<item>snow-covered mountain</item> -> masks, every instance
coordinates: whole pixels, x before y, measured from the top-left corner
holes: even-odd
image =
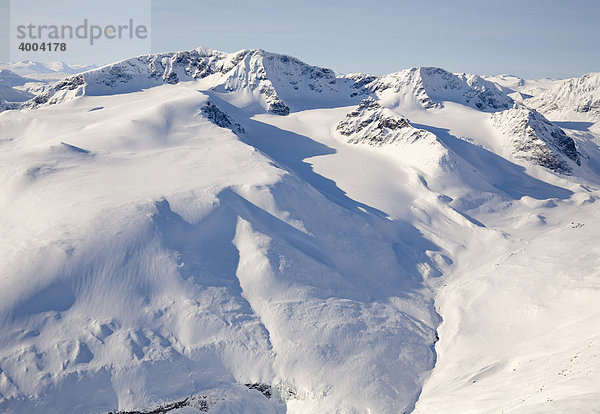
[[[18,89],[15,87],[21,87],[31,82],[35,82],[35,80],[22,77],[15,73],[9,70],[0,70],[0,102],[23,102],[31,99],[35,96],[26,90]]]
[[[411,143],[424,139],[435,139],[434,135],[424,130],[417,129],[411,126],[406,118],[397,115],[387,108],[384,108],[372,98],[368,98],[361,101],[357,109],[351,112],[337,125],[336,130],[343,135],[349,137],[348,143],[365,143],[369,145],[378,146],[396,143],[400,141]]]
[[[438,175],[444,175],[452,164],[450,160],[453,156],[436,135],[423,129],[415,128],[408,119],[395,111],[384,107],[373,98],[365,98],[354,110],[350,112],[337,124],[336,130],[348,144],[365,145],[376,148],[391,155],[397,156],[401,163],[407,166],[419,166],[422,173],[425,173],[432,177]]]
[[[35,80],[24,77],[22,77],[14,72],[6,69],[2,69],[4,70],[0,70],[0,86],[11,87],[22,86],[29,82],[35,82]]]
[[[556,84],[545,92],[527,101],[527,105],[545,114],[558,116],[562,116],[574,113],[599,119],[600,115],[600,72],[586,74],[578,78],[574,78],[556,82]]]
[[[476,75],[454,74],[438,68],[415,68],[380,77],[359,74],[338,77],[332,70],[306,64],[293,57],[266,52],[262,50],[245,50],[230,54],[203,48],[190,51],[142,56],[110,65],[65,79],[37,98],[35,104],[52,104],[83,95],[102,95],[133,91],[166,83],[173,84],[185,81],[202,80],[205,88],[224,93],[236,92],[238,104],[247,105],[258,103],[268,112],[286,116],[292,110],[306,109],[317,106],[323,107],[340,106],[357,102],[357,98],[372,95],[396,105],[395,99],[413,103],[427,109],[442,108],[444,101],[457,102],[484,111],[491,112],[511,108],[513,103],[512,99],[502,92],[499,86]]]
[[[293,109],[297,110],[316,103],[320,105],[332,105],[331,98],[336,104],[352,102],[350,99],[342,100],[340,91],[348,92],[350,82],[344,78],[338,78],[331,70],[308,65],[292,57],[266,52],[262,50],[246,50],[229,54],[204,48],[200,48],[191,51],[140,56],[67,78],[57,83],[42,95],[37,97],[33,105],[58,103],[83,95],[106,95],[133,91],[165,84],[173,84],[200,79],[204,88],[209,88],[217,92],[228,93],[235,92],[238,105],[259,105],[270,113],[286,116],[290,111],[289,104],[284,101],[291,97],[301,96],[303,99],[293,99]]]
[[[600,190],[600,125],[571,111],[550,121],[528,104],[545,96],[511,98],[529,84],[506,77],[501,85],[476,75],[454,74],[435,68],[414,68],[379,77],[365,74],[340,75],[289,56],[254,49],[230,53],[200,48],[190,51],[141,56],[70,76],[43,89],[28,102],[0,102],[0,304],[0,411],[8,413],[196,413],[270,413],[593,412],[599,410],[600,360],[596,357],[599,283],[597,244]],[[598,91],[584,88],[573,92],[582,100]]]
[[[572,169],[569,164],[569,160],[577,165],[581,165],[580,157],[573,139],[566,135],[563,130],[549,121],[543,116],[534,110],[521,105],[516,105],[511,109],[493,114],[494,125],[505,135],[509,137],[514,147],[515,156],[560,173],[571,173]]]
[[[27,92],[16,89],[11,87],[0,85],[0,101],[13,102],[22,102],[27,101],[33,97],[33,95]]]
[[[57,73],[74,74],[89,70],[94,68],[94,65],[68,65],[63,62],[53,62],[45,63],[27,60],[11,63],[6,63],[0,64],[0,69],[8,69],[21,75],[44,74]]]
[[[460,74],[453,74],[442,69],[429,67],[419,67],[390,74],[379,78],[375,78],[364,85],[365,88],[376,93],[380,98],[393,104],[413,104],[427,109],[438,108],[443,108],[443,102],[448,101],[463,104],[487,112],[492,112],[510,108],[513,103],[512,99],[502,92],[499,86],[476,75]]]

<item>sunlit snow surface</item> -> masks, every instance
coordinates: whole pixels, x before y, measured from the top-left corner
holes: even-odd
[[[152,409],[192,397],[195,403],[170,413],[199,412],[200,402],[214,413],[259,413],[538,412],[600,411],[598,341],[600,270],[598,248],[598,131],[594,114],[557,118],[555,111],[544,115],[574,140],[582,165],[564,157],[550,138],[539,132],[535,147],[561,158],[573,173],[564,175],[530,162],[518,129],[522,118],[492,114],[506,110],[520,86],[509,79],[500,87],[473,75],[456,75],[430,68],[400,72],[376,80],[357,75],[336,78],[331,72],[258,50],[228,55],[199,48],[218,70],[202,79],[174,66],[178,58],[162,60],[167,81],[177,72],[178,82],[134,79],[135,84],[103,83],[102,76],[122,63],[83,76],[105,86],[86,92],[86,83],[55,92],[56,103],[0,113],[0,411],[11,413],[84,413]],[[385,107],[348,117],[368,95]],[[348,134],[339,133],[339,123],[370,126]],[[279,101],[291,111],[282,117]]]

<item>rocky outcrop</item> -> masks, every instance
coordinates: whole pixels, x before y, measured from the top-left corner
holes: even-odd
[[[520,158],[562,174],[569,174],[573,171],[571,165],[580,165],[580,156],[574,141],[559,127],[553,124],[538,112],[523,105],[517,104],[514,108],[494,114],[492,118],[494,126],[511,140],[515,157]]]
[[[210,100],[209,100],[202,106],[201,110],[201,114],[218,126],[222,128],[226,128],[237,134],[240,134],[245,132],[244,128],[238,123],[234,121],[224,112],[215,104]]]
[[[435,136],[427,131],[419,129],[413,127],[406,118],[397,115],[389,109],[383,107],[371,97],[363,100],[355,110],[347,114],[345,118],[338,124],[336,130],[342,135],[348,138],[347,142],[352,144],[363,143],[375,146],[380,146],[386,144],[392,144],[400,141],[409,143],[422,139],[426,137],[435,139]]]
[[[185,408],[189,408],[194,409],[199,412],[207,412],[218,403],[222,399],[218,397],[210,395],[195,395],[179,401],[164,404],[151,409],[127,411],[117,411],[113,414],[164,414],[173,411]],[[110,412],[107,414],[112,414],[114,412]]]

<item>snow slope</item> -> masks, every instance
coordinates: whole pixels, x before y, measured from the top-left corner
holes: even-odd
[[[58,81],[22,107],[12,106],[0,114],[0,324],[0,411],[9,413],[192,412],[237,413],[560,412],[597,411],[599,373],[596,330],[600,310],[594,300],[600,287],[596,251],[600,166],[600,134],[593,120],[584,130],[553,123],[526,106],[516,105],[505,88],[475,75],[456,75],[437,68],[416,68],[380,77],[361,74],[339,75],[288,56],[255,50],[227,53],[201,48],[191,51],[136,57]]]
[[[139,408],[208,390],[224,400],[220,412],[239,412],[241,405],[255,400],[261,411],[281,412],[286,407],[247,390],[243,384],[259,382],[294,391],[289,411],[375,408],[378,412],[394,412],[411,407],[418,393],[420,376],[433,366],[436,316],[423,278],[436,271],[427,251],[437,249],[408,224],[386,219],[348,198],[330,201],[335,184],[310,184],[299,157],[288,172],[219,126],[203,111],[209,98],[193,85],[166,85],[141,92],[103,97],[90,97],[29,111],[3,113],[2,131],[13,139],[4,143],[2,216],[5,287],[2,299],[2,410],[6,412],[47,412],[52,409],[91,412]],[[297,141],[305,151],[319,153],[320,147],[298,137],[273,137]],[[263,126],[259,121],[245,121],[246,134],[256,137]],[[91,389],[102,389],[92,400],[66,397]],[[32,214],[31,208],[42,205],[45,211]],[[171,385],[164,387],[165,369]]]
[[[600,319],[600,309],[597,303],[600,280],[598,261],[598,191],[585,190],[569,200],[560,202],[551,199],[542,202],[526,197],[516,206],[480,216],[496,234],[480,232],[471,243],[481,245],[455,256],[457,273],[449,274],[437,297],[438,308],[444,320],[438,331],[441,340],[436,346],[438,361],[432,375],[425,385],[414,413],[442,412],[447,413],[533,413],[600,412],[600,396],[597,385],[600,379],[599,334],[595,327]]]
[[[34,96],[27,92],[16,89],[11,87],[0,85],[0,101],[13,102],[23,102],[30,99]]]

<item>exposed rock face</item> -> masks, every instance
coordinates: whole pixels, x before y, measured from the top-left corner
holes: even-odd
[[[536,111],[523,105],[515,105],[513,109],[497,113],[492,116],[494,126],[511,139],[515,156],[533,163],[563,174],[570,174],[572,170],[567,160],[573,161],[576,165],[580,165],[580,156],[573,139],[567,136],[563,130],[549,121]]]
[[[12,102],[8,102],[1,100],[0,101],[0,112],[8,110],[17,110],[22,108],[22,104],[20,103]]]
[[[359,96],[363,96],[368,95],[372,93],[372,84],[378,80],[379,78],[373,75],[362,73],[356,73],[352,74],[344,75],[344,77],[352,82],[352,90],[351,95],[352,97]]]
[[[600,73],[589,73],[577,78],[568,79],[559,82],[553,87],[542,94],[526,101],[527,105],[545,114],[551,114],[557,112],[574,112],[590,116],[594,118],[600,117]]]
[[[175,411],[186,408],[194,409],[198,412],[207,412],[217,404],[222,398],[210,395],[195,395],[185,399],[161,405],[157,407],[145,410],[121,411],[114,412],[114,414],[165,414],[172,411]],[[112,411],[107,414],[113,414]]]
[[[368,98],[363,100],[357,108],[346,116],[337,126],[337,131],[348,138],[348,143],[366,143],[370,145],[379,146],[394,143],[400,141],[409,142],[413,142],[426,137],[435,138],[432,134],[424,130],[414,128],[407,119],[394,114],[391,110],[384,108],[372,98]]]
[[[443,108],[443,101],[449,101],[467,105],[482,111],[493,112],[511,108],[513,104],[512,99],[502,92],[497,85],[476,75],[460,74],[453,74],[442,69],[431,67],[422,67],[409,69],[372,79],[367,76],[361,76],[353,75],[353,79],[364,89],[382,96],[393,94],[398,94],[401,99],[412,101],[413,103],[426,109]]]
[[[244,133],[245,131],[243,127],[239,124],[231,120],[231,118],[216,105],[212,101],[208,100],[202,107],[201,112],[205,117],[220,127],[229,129],[233,132],[237,134]]]

